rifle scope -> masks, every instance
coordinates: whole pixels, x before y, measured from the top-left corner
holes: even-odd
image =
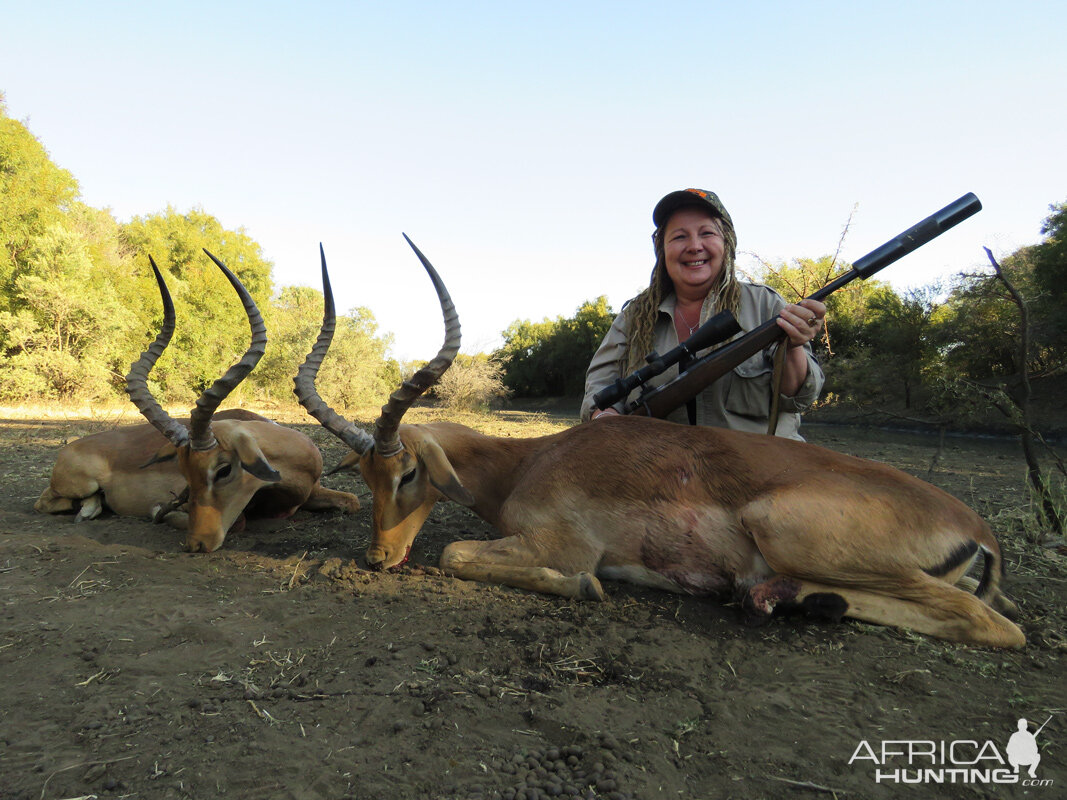
[[[595,407],[602,410],[625,398],[634,390],[653,377],[660,374],[686,356],[695,358],[697,352],[722,342],[740,332],[741,328],[731,311],[723,311],[713,316],[684,341],[661,357],[654,351],[646,356],[647,366],[641,368],[623,378],[618,379],[595,395],[593,399]]]

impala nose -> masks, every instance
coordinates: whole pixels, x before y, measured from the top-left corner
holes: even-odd
[[[368,568],[379,572],[384,569],[394,570],[403,566],[408,560],[410,552],[410,547],[405,548],[402,556],[397,558],[398,551],[378,545],[373,545],[368,548],[366,556]]]
[[[210,553],[220,548],[225,538],[225,534],[221,535],[210,535],[188,536],[185,547],[186,551],[194,553],[201,552]]]
[[[379,571],[383,568],[387,555],[383,547],[377,546],[371,546],[367,551],[366,558],[369,569]]]

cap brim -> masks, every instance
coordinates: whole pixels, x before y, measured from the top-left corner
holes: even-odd
[[[669,193],[658,202],[653,211],[653,222],[657,229],[663,226],[674,212],[683,207],[695,207],[707,211],[713,216],[723,219],[732,226],[732,221],[726,211],[713,193],[707,192],[710,197],[706,197],[693,190],[680,190]]]

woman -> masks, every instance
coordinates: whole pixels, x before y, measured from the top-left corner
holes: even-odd
[[[715,193],[690,188],[667,194],[653,209],[656,262],[648,288],[624,306],[589,365],[581,414],[583,422],[605,414],[621,414],[626,402],[599,411],[591,400],[597,392],[644,365],[645,356],[653,350],[663,354],[691,335],[702,323],[718,311],[731,310],[745,332],[776,316],[787,346],[782,369],[776,435],[799,440],[800,414],[817,399],[824,377],[809,344],[819,334],[826,309],[823,303],[808,298],[792,305],[767,286],[738,282],[735,273],[736,236],[730,216]],[[667,418],[679,422],[758,432],[767,432],[772,400],[773,360],[777,344],[740,364],[730,373],[710,385],[685,407],[674,410]],[[648,382],[645,387],[659,386],[679,374],[676,366]]]

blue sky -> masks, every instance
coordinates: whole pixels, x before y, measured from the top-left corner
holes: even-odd
[[[746,2],[333,3],[329,2],[39,2],[4,4],[0,80],[10,115],[27,123],[55,160],[78,178],[85,203],[110,209],[121,220],[166,209],[201,207],[228,228],[244,228],[274,264],[276,283],[317,285],[317,245],[325,246],[340,309],[366,305],[396,338],[395,356],[428,359],[440,344],[442,328],[432,289],[400,235],[406,231],[434,263],[452,292],[464,328],[464,352],[491,350],[511,321],[570,315],[584,301],[605,293],[616,309],[648,282],[652,205],[667,191],[692,185],[717,191],[736,221],[740,249],[770,261],[832,254],[845,223],[856,210],[841,256],[852,261],[969,190],[983,201],[984,211],[881,274],[900,289],[987,265],[983,245],[999,256],[1038,241],[1049,204],[1067,201],[1067,107],[1061,90],[1067,71],[1067,4],[1060,2]]]

